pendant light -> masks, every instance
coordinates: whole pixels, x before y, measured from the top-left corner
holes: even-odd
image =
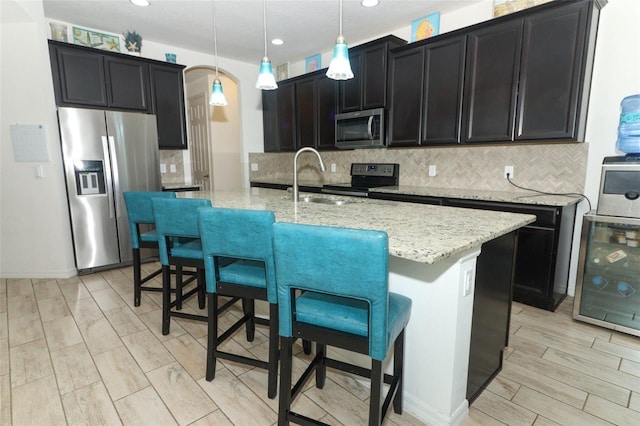
[[[264,56],[262,59],[260,67],[259,74],[256,84],[256,88],[264,90],[273,90],[278,87],[273,72],[271,62],[267,55],[267,34],[266,11],[266,0],[263,0],[263,18],[264,40]]]
[[[343,2],[340,0],[340,32],[335,45],[333,56],[326,74],[328,78],[336,80],[345,80],[353,78],[354,76],[350,65],[347,44],[342,33],[342,22]]]
[[[209,100],[209,105],[219,106],[223,106],[227,105],[227,101],[224,95],[221,82],[219,78],[217,45],[216,28],[215,4],[215,0],[212,0],[212,10],[213,32],[214,45],[215,63],[216,77],[212,86],[211,94]]]

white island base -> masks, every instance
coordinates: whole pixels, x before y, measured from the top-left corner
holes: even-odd
[[[466,398],[474,293],[476,263],[480,250],[476,248],[433,264],[421,263],[393,256],[389,256],[390,291],[412,298],[411,317],[405,333],[404,390],[403,407],[405,411],[430,425],[459,425],[468,415],[468,402]],[[370,358],[329,347],[329,356],[370,368]],[[390,356],[387,362],[387,372],[392,373]],[[363,379],[362,384],[369,387],[369,382]]]

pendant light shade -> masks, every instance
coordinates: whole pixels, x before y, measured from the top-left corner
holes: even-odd
[[[219,106],[223,106],[227,105],[227,101],[224,95],[221,82],[217,77],[212,86],[212,90],[210,95],[209,102],[210,105]]]
[[[263,19],[264,41],[264,56],[262,59],[260,67],[259,74],[256,84],[256,89],[269,90],[275,90],[278,86],[275,79],[270,61],[267,55],[267,34],[266,11],[266,0],[263,0]]]
[[[340,34],[337,39],[332,59],[326,74],[328,78],[336,80],[346,80],[354,77],[350,64],[347,44],[342,32],[342,0],[340,0]]]
[[[271,62],[266,55],[262,60],[260,67],[259,75],[256,84],[256,88],[266,90],[272,90],[278,88],[273,72]]]
[[[219,106],[223,106],[227,105],[227,101],[224,95],[221,82],[219,78],[218,61],[217,44],[216,23],[215,6],[215,2],[216,1],[212,0],[212,13],[213,29],[214,49],[215,59],[216,77],[212,86],[211,94],[209,100],[209,105]]]

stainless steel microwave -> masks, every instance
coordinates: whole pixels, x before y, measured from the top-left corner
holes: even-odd
[[[336,114],[336,139],[335,144],[337,148],[349,149],[356,148],[370,148],[383,147],[386,145],[385,120],[385,111],[382,107],[377,109],[365,110],[353,112]]]

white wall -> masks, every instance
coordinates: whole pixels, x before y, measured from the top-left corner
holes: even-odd
[[[65,277],[75,274],[75,270],[70,231],[54,97],[46,40],[47,36],[41,2],[17,2],[3,0],[0,4],[0,80],[1,99],[0,133],[1,137],[0,172],[0,277]],[[36,124],[45,126],[49,162],[14,162],[10,128],[13,124]],[[36,178],[34,172],[37,165],[42,165],[44,178]]]

